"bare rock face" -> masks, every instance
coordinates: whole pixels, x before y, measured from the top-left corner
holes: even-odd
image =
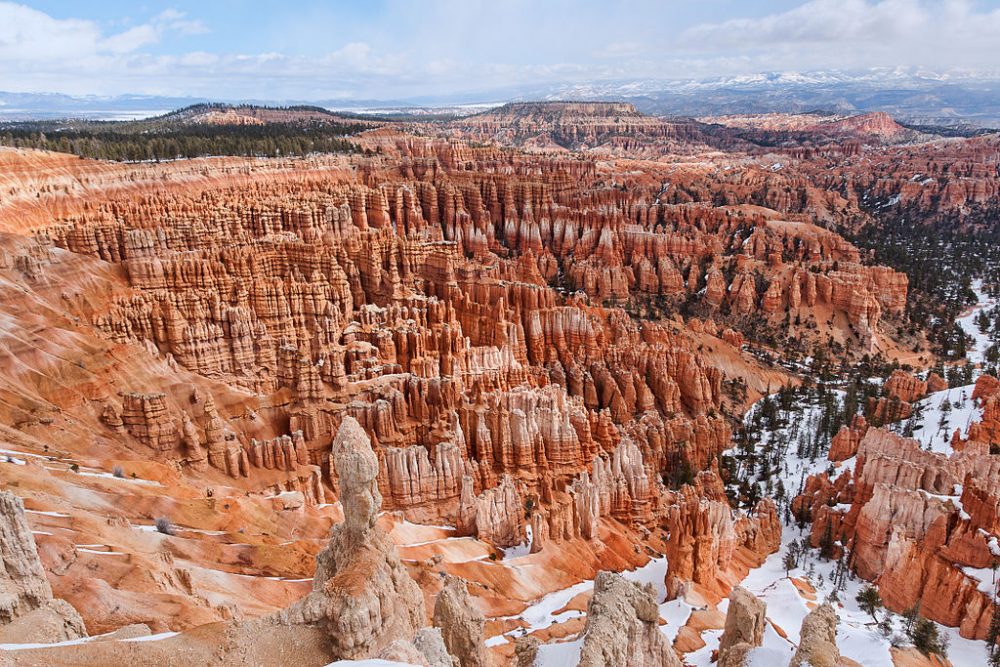
[[[492,664],[483,642],[484,617],[471,603],[464,580],[449,576],[435,603],[433,625],[440,630],[448,652],[454,656],[461,667],[485,667]]]
[[[615,573],[600,571],[595,579],[594,592],[589,604],[579,665],[585,667],[682,667],[668,639],[658,628],[659,617],[657,604],[651,586],[640,586]]]
[[[510,476],[504,476],[499,485],[486,491],[478,497],[473,495],[471,477],[465,476],[462,483],[462,491],[459,509],[459,518],[458,525],[460,533],[474,535],[501,548],[510,547],[520,543],[525,539],[523,503],[520,499],[516,486]]]
[[[832,439],[828,456],[829,460],[836,462],[843,461],[856,455],[860,441],[867,431],[869,425],[862,415],[855,415],[850,426],[842,426],[840,430]]]
[[[914,402],[924,397],[928,391],[928,382],[920,379],[902,370],[895,370],[886,381],[884,385],[884,391],[887,396],[895,396],[900,400],[906,402]]]
[[[996,560],[987,538],[999,526],[996,491],[1000,473],[1000,461],[989,453],[989,443],[972,438],[951,455],[923,450],[919,442],[872,426],[858,439],[854,475],[842,475],[832,483],[824,473],[808,478],[803,494],[792,503],[797,512],[805,509],[813,513],[812,544],[817,547],[827,533],[850,548],[849,567],[864,579],[877,582],[887,608],[898,612],[918,605],[924,617],[957,628],[964,638],[986,639],[993,607],[988,595],[979,589],[979,581],[967,575],[964,568],[989,568]],[[844,437],[854,440],[856,431]],[[973,427],[969,435],[979,437]]]
[[[788,667],[837,667],[840,661],[840,654],[836,642],[836,629],[838,618],[831,604],[827,602],[810,612],[803,620],[800,633],[800,640],[798,648]]]
[[[424,665],[425,661],[423,656],[413,643],[401,639],[397,639],[390,644],[378,654],[377,659],[393,663],[399,663],[411,665]]]
[[[990,375],[983,375],[977,380],[972,398],[978,402],[983,411],[983,416],[981,421],[970,426],[968,440],[975,442],[982,442],[991,445],[1000,444],[1000,380]]]
[[[515,644],[515,659],[517,667],[535,667],[540,642],[537,638],[530,635],[526,635],[516,639]]]
[[[729,563],[735,550],[737,537],[730,509],[726,502],[705,497],[702,489],[693,485],[683,486],[677,494],[677,502],[668,507],[665,524],[672,538],[667,544],[668,572],[668,591],[674,588],[677,581],[691,581],[703,584],[713,581],[718,572],[724,570]]]
[[[53,642],[86,637],[87,633],[82,620],[74,608],[63,600],[55,599],[36,550],[35,542],[25,516],[23,502],[11,493],[0,491],[0,554],[2,561],[0,572],[0,642]]]
[[[323,502],[327,449],[346,412],[368,433],[378,458],[361,456],[384,496],[382,506],[424,523],[453,523],[498,547],[522,543],[532,528],[532,549],[558,554],[564,540],[602,540],[611,520],[631,529],[669,529],[671,574],[728,595],[732,570],[775,547],[780,530],[772,504],[740,517],[713,491],[665,494],[662,479],[706,470],[732,440],[722,405],[744,401],[728,394],[731,380],[746,379],[749,400],[781,375],[737,350],[759,312],[773,325],[786,321],[807,347],[831,334],[851,352],[878,331],[880,319],[904,312],[906,275],[862,264],[858,248],[810,221],[847,219],[860,212],[848,198],[868,189],[887,199],[896,185],[922,190],[910,173],[868,182],[848,167],[799,175],[789,164],[781,172],[747,163],[737,178],[717,178],[718,170],[636,162],[620,187],[609,187],[607,163],[584,156],[539,155],[461,142],[463,131],[491,138],[507,124],[480,118],[458,124],[447,140],[407,135],[387,128],[358,140],[382,149],[362,163],[343,155],[272,161],[225,159],[125,166],[21,151],[0,153],[0,258],[5,319],[0,344],[0,392],[19,399],[0,404],[0,424],[32,423],[33,435],[82,459],[186,461],[179,471],[186,482],[277,498],[274,511]],[[314,595],[293,609],[322,643],[329,633],[339,655],[374,655],[398,639],[411,640],[417,611],[406,612],[412,586],[384,537],[369,524],[378,495],[366,471],[351,511],[321,559]],[[665,123],[620,106],[562,105],[556,145],[602,144],[622,157],[712,141],[694,122]],[[998,193],[995,176],[975,175],[996,153],[996,139],[979,139],[990,152],[963,157],[963,180],[945,172],[951,202],[987,201]],[[552,108],[520,108],[529,125],[549,126]],[[123,576],[101,557],[93,580],[116,585]],[[58,406],[74,427],[33,412],[28,405]],[[199,591],[177,590],[185,609],[211,605]],[[104,623],[127,593],[109,584]],[[971,516],[992,517],[985,482]],[[662,319],[687,301],[698,322]],[[633,317],[612,303],[635,303],[651,317]],[[552,134],[522,126],[526,142]],[[219,621],[230,602],[203,617]],[[266,601],[272,610],[288,604],[285,597]]]
[[[318,624],[328,632],[336,657],[352,659],[376,655],[397,640],[410,640],[424,623],[423,595],[402,565],[394,546],[384,531],[374,524],[383,501],[377,485],[379,465],[369,439],[353,417],[346,417],[341,425],[333,444],[333,456],[340,483],[340,496],[346,520],[333,528],[328,547],[317,556],[317,568],[311,594],[278,616],[282,622]]]
[[[169,451],[178,443],[177,426],[171,421],[165,401],[165,395],[161,393],[151,394],[128,393],[123,395],[123,410],[120,418],[126,430],[140,441],[158,451]],[[113,417],[109,417],[106,423],[114,423]]]
[[[0,492],[0,506],[3,510],[4,522],[0,525],[2,540],[4,575],[3,582],[3,596],[0,602],[0,621],[7,623],[44,604],[52,595],[36,550],[31,531],[25,519],[22,500],[7,492]]]
[[[457,659],[450,655],[445,647],[440,630],[436,628],[423,628],[417,632],[412,642],[401,639],[395,640],[378,655],[379,659],[403,664],[418,665],[422,667],[460,667]]]
[[[745,642],[741,642],[729,647],[725,652],[719,651],[717,665],[719,667],[746,667],[747,663],[747,657],[754,647]]]
[[[682,591],[688,581],[717,590],[724,594],[731,584],[724,582],[726,573],[741,561],[759,563],[780,547],[781,529],[775,506],[769,498],[761,500],[750,515],[735,519],[725,498],[721,480],[715,470],[699,473],[695,484],[685,485],[673,495],[673,504],[667,506],[663,523],[671,538],[665,547],[669,565],[666,583],[669,598],[676,598]]]
[[[727,612],[724,632],[720,639],[719,650],[719,664],[725,664],[727,654],[737,646],[756,647],[762,644],[765,625],[766,604],[743,587],[737,586],[732,591],[729,597],[729,606]],[[745,654],[746,650],[742,648],[737,653]],[[731,664],[740,664],[735,661]]]
[[[439,628],[428,627],[419,629],[412,643],[421,654],[428,667],[459,667],[457,659],[449,653],[444,643],[443,637]]]

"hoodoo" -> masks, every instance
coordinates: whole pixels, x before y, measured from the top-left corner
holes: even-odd
[[[1000,664],[1000,252],[999,86],[970,67],[998,61],[997,15],[975,3],[800,2],[779,11],[733,5],[647,24],[658,12],[591,2],[569,13],[538,4],[343,4],[321,11],[257,2],[235,22],[207,5],[156,12],[145,7],[47,10],[0,1],[0,68],[14,91],[60,81],[91,96],[0,94],[0,665],[302,665],[753,667],[934,667]],[[310,105],[199,102],[164,114],[180,98],[206,93],[233,99],[318,99]],[[720,68],[713,80],[661,83],[640,73]],[[106,94],[123,85],[176,90],[179,98]],[[831,71],[772,72],[803,62],[828,64]],[[871,58],[900,66],[861,72]],[[953,69],[938,77],[932,57]]]

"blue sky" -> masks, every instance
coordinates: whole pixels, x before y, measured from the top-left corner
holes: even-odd
[[[907,66],[947,70],[990,70],[1000,66],[1000,0],[659,0],[386,0],[353,2],[214,0],[165,2],[57,1],[0,2],[0,90],[81,94],[138,93],[262,99],[400,98],[543,84],[628,79],[710,78],[773,71]]]

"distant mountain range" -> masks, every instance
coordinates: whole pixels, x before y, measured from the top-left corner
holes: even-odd
[[[265,99],[215,100],[236,103],[276,105],[310,104],[330,109],[370,113],[428,112],[466,114],[511,101],[544,100],[584,100],[629,101],[644,113],[659,115],[700,116],[786,112],[860,113],[881,110],[904,122],[926,125],[1000,127],[1000,73],[930,72],[899,68],[860,71],[782,72],[705,80],[628,80],[525,86],[391,100],[287,100]],[[209,100],[203,98],[136,95],[78,97],[54,93],[0,93],[0,120],[52,119],[69,117],[116,120],[146,117]]]
[[[564,86],[546,94],[547,99],[588,99],[629,100],[644,113],[692,116],[815,111],[837,113],[887,112],[895,118],[915,124],[948,126],[966,124],[982,127],[1000,127],[1000,75],[983,76],[939,75],[913,73],[896,70],[872,70],[861,74],[833,71],[806,73],[786,72],[699,81],[678,81],[669,83],[649,81],[618,82]]]

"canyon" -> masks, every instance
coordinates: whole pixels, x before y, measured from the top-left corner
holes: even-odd
[[[863,664],[866,641],[897,666],[945,664],[862,624],[853,600],[831,598],[830,573],[875,583],[888,610],[911,610],[955,633],[952,664],[986,647],[998,604],[990,573],[1000,561],[997,449],[1000,445],[1000,386],[987,359],[990,336],[963,319],[976,355],[947,365],[976,368],[963,400],[969,416],[928,451],[918,434],[938,425],[928,406],[955,391],[927,333],[912,324],[910,278],[846,237],[896,211],[964,231],[988,229],[1000,186],[1000,143],[995,134],[956,139],[910,130],[882,114],[831,119],[780,116],[667,120],[641,114],[628,104],[519,103],[449,121],[367,121],[355,137],[358,152],[274,158],[211,157],[159,162],[116,163],[28,149],[0,147],[0,508],[15,529],[0,532],[7,577],[0,588],[0,664],[169,664],[180,657],[201,664],[316,664],[381,658],[407,664],[649,664]],[[802,402],[755,444],[761,452],[818,426],[809,416],[831,399],[844,411],[847,369],[877,360],[889,369],[813,457],[789,448],[769,478],[743,447],[746,429],[780,389]],[[210,107],[183,117],[206,126],[328,122],[324,112]],[[827,581],[780,562],[802,535]],[[986,278],[972,316],[987,312],[996,287]],[[19,619],[48,613],[35,637]]]

